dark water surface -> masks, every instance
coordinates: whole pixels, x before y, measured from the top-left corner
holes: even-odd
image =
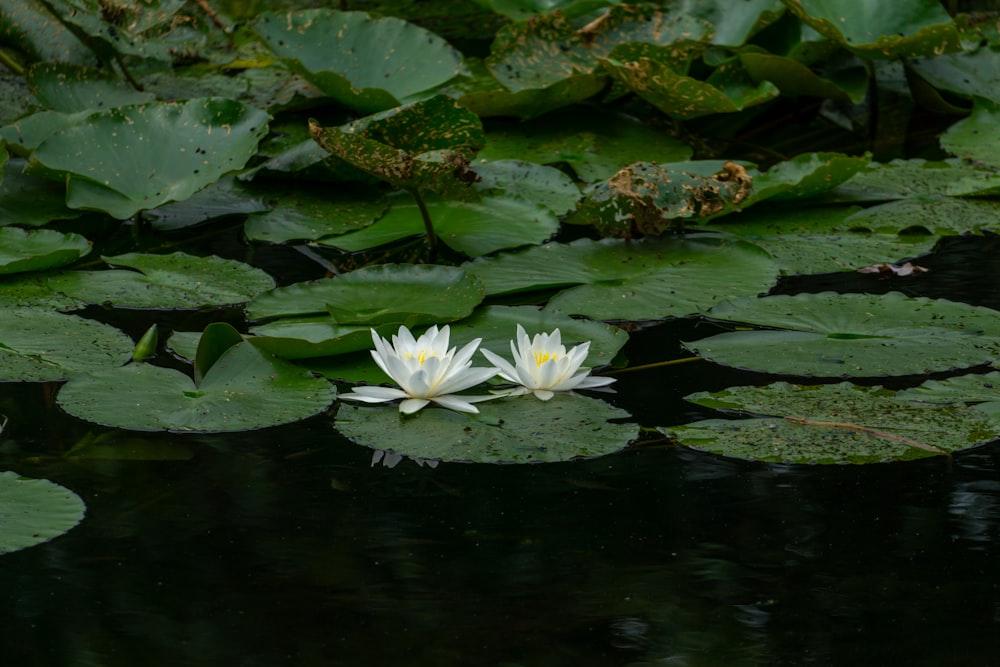
[[[0,628],[4,665],[87,666],[175,666],[382,665],[447,666],[1000,665],[1000,446],[989,445],[945,459],[862,466],[767,465],[723,458],[652,441],[612,457],[531,467],[442,464],[433,469],[405,460],[393,468],[370,464],[373,452],[344,441],[323,417],[283,428],[225,436],[157,435],[150,439],[192,452],[182,461],[69,461],[57,458],[87,433],[103,431],[51,409],[52,387],[10,384],[0,386],[0,411],[12,419],[0,443],[0,468],[51,479],[76,491],[88,504],[88,517],[75,530],[47,544],[0,557]],[[892,288],[1000,307],[1000,253],[992,241],[954,239],[924,263],[934,270],[913,282],[881,282],[862,276],[787,280],[784,291],[838,289],[880,291]],[[696,363],[621,376],[617,401],[646,426],[678,424],[706,414],[679,399],[689,392],[761,380]],[[679,321],[637,332],[627,351],[633,365],[678,356],[677,341],[699,335],[706,325]]]

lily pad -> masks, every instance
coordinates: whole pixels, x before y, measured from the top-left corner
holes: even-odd
[[[850,206],[820,207],[773,207],[766,205],[712,221],[712,227],[758,245],[770,254],[784,275],[803,275],[852,270],[876,264],[889,263],[930,253],[939,239],[937,235],[916,233],[898,234],[900,230],[870,229],[865,223],[882,223],[879,218],[867,214],[873,210]]]
[[[79,234],[65,234],[48,229],[28,230],[12,227],[0,227],[0,275],[29,272],[62,266],[70,263],[90,252],[90,242]]]
[[[65,220],[77,218],[83,215],[82,211],[70,209],[65,204],[65,184],[24,174],[23,171],[25,164],[24,160],[14,159],[3,165],[3,177],[0,181],[0,225],[40,226],[55,220]]]
[[[855,157],[837,153],[804,153],[791,159],[777,163],[765,172],[754,174],[753,181],[753,190],[743,206],[748,206],[766,200],[800,200],[823,193],[846,181],[868,165],[869,159],[865,157]]]
[[[823,35],[863,58],[907,58],[936,55],[959,50],[961,46],[957,29],[948,13],[938,0],[912,0],[904,4],[887,3],[879,0],[788,0],[784,3],[804,22]]]
[[[1000,157],[996,148],[1000,145],[1000,102],[977,99],[974,104],[973,111],[969,117],[959,121],[946,130],[939,138],[942,148],[961,158],[978,162],[996,168],[1000,168]]]
[[[349,190],[343,189],[320,192],[289,188],[261,190],[255,189],[267,203],[267,209],[249,214],[244,226],[244,233],[249,240],[279,243],[295,240],[317,240],[340,235],[363,228],[371,224],[383,214],[389,205],[385,195],[374,188],[354,187]]]
[[[824,377],[864,377],[914,375],[989,364],[1000,358],[1000,318],[995,310],[945,300],[905,296],[899,293],[873,295],[823,293],[818,294],[780,295],[756,299],[738,299],[722,303],[707,313],[710,319],[768,327],[768,330],[734,331],[683,344],[690,350],[707,360],[744,369],[773,374]]]
[[[267,205],[254,193],[240,186],[233,176],[225,176],[182,201],[168,203],[143,213],[143,218],[155,229],[161,231],[171,231],[185,228],[209,221],[232,216],[250,215],[267,210]]]
[[[387,323],[426,324],[445,322],[467,316],[483,300],[483,288],[478,279],[460,268],[435,265],[407,265],[385,264],[360,269],[337,277],[282,287],[260,295],[247,305],[248,316],[255,320],[311,315],[329,315],[334,323],[370,325]]]
[[[759,248],[743,242],[726,241],[715,237],[685,238],[670,237],[638,241],[581,239],[568,244],[551,243],[521,251],[476,260],[463,266],[483,280],[487,295],[570,287],[551,299],[547,308],[599,320],[652,320],[667,317],[679,317],[705,311],[728,295],[754,295],[767,290],[776,279],[777,270],[772,260]]]
[[[716,393],[700,392],[685,398],[700,405],[733,411],[755,417],[749,419],[707,420],[674,427],[662,427],[658,429],[687,446],[723,455],[764,461],[806,463],[871,463],[892,460],[909,460],[944,454],[972,447],[1000,437],[1000,425],[976,410],[958,405],[925,406],[901,400],[894,392],[877,387],[862,387],[846,383],[812,386],[778,383],[762,387],[734,387]]]
[[[43,62],[34,64],[28,71],[27,79],[33,93],[43,106],[54,111],[72,113],[88,110],[99,110],[152,101],[156,97],[150,93],[138,91],[122,79],[112,78],[104,71],[60,62]]]
[[[616,172],[635,162],[651,161],[663,164],[688,159],[692,153],[692,148],[661,129],[657,129],[628,115],[589,108],[576,108],[563,112],[555,112],[529,122],[506,126],[489,132],[487,145],[478,155],[478,159],[497,160],[514,158],[542,164],[567,163],[582,180],[591,182],[609,178]]]
[[[566,393],[543,403],[529,396],[478,403],[479,414],[465,414],[443,409],[425,409],[413,416],[403,418],[393,406],[372,408],[341,404],[334,427],[354,442],[375,449],[387,449],[405,456],[434,460],[485,463],[531,463],[563,461],[578,458],[590,458],[610,454],[625,448],[639,433],[635,424],[613,423],[609,420],[628,419],[628,413],[597,399]]]
[[[76,377],[60,390],[57,400],[61,408],[79,418],[108,426],[143,431],[223,432],[252,430],[302,420],[325,410],[335,398],[335,388],[328,382],[256,348],[247,341],[231,347],[209,370],[197,386],[191,378],[179,371],[145,364],[133,364],[115,369],[107,369]]]
[[[462,72],[461,56],[440,37],[418,26],[394,17],[373,18],[363,12],[348,12],[320,9],[277,14],[264,12],[257,21],[254,28],[268,46],[297,72],[341,104],[363,113],[371,113],[395,107],[407,99],[439,86]]]
[[[0,381],[38,382],[63,380],[78,374],[122,365],[131,359],[134,342],[122,332],[110,326],[76,316],[32,308],[9,308],[0,312]]]
[[[573,207],[580,197],[580,191],[568,177],[557,169],[520,161],[504,160],[475,165],[474,171],[481,179],[473,186],[469,200],[454,200],[430,195],[425,197],[425,204],[440,239],[451,248],[470,256],[484,255],[498,250],[543,242],[558,230],[558,217]],[[410,197],[400,193],[390,198],[391,207],[381,219],[365,229],[335,237],[323,239],[324,243],[348,251],[359,251],[423,234],[425,230],[418,204]]]
[[[1000,54],[995,45],[984,45],[978,48],[950,54],[943,54],[911,61],[908,65],[917,76],[937,89],[967,98],[982,98],[994,103],[1000,103]]]
[[[931,161],[912,159],[908,160],[894,160],[888,163],[871,163],[848,180],[829,192],[834,200],[843,202],[868,201],[884,201],[915,196],[937,195],[958,196],[990,196],[1000,193],[1000,171],[965,163],[959,160]]]
[[[83,519],[86,507],[82,499],[70,490],[47,480],[24,478],[13,472],[0,472],[0,554],[10,553],[49,541],[69,531]]]
[[[50,286],[72,297],[94,304],[108,304],[124,308],[190,309],[243,303],[275,286],[274,280],[265,272],[240,262],[212,256],[198,257],[179,252],[166,255],[134,253],[101,258],[110,265],[126,268],[101,271],[71,271],[49,279]]]
[[[931,233],[940,235],[977,233],[984,229],[991,230],[1000,229],[1000,203],[993,199],[979,198],[960,198],[936,195],[910,197],[873,206],[857,212],[843,220],[853,229],[862,229],[885,233],[896,233],[914,229],[924,229]]]
[[[184,200],[228,172],[241,168],[254,153],[258,142],[267,132],[267,115],[229,98],[201,98],[178,103],[153,103],[120,107],[92,115],[77,125],[52,133],[32,154],[27,170],[67,181],[66,204],[72,208],[104,211],[121,220],[168,202]]]

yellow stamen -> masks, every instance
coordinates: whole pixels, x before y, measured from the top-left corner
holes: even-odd
[[[428,357],[437,357],[433,354],[428,354],[428,350],[421,350],[416,354],[406,352],[406,359],[411,359],[416,358],[419,365],[423,365]]]
[[[533,351],[532,354],[537,366],[539,367],[548,361],[556,359],[558,355],[552,353],[546,352],[539,352]]]

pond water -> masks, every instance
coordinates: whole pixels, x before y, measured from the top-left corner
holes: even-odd
[[[130,434],[95,428],[54,409],[52,385],[0,384],[0,411],[14,418],[0,443],[0,468],[55,481],[76,491],[88,503],[88,518],[62,538],[0,558],[0,632],[6,665],[99,666],[256,665],[599,666],[628,665],[995,665],[1000,645],[1000,570],[995,550],[1000,534],[1000,447],[988,445],[944,459],[860,466],[767,465],[714,456],[652,440],[622,453],[593,460],[529,466],[372,464],[372,451],[344,441],[322,416],[287,427],[220,436],[143,435],[179,461],[77,461],[58,458],[83,436],[100,434],[122,443]],[[892,288],[1000,307],[1000,250],[993,239],[948,239],[919,280],[892,282],[854,275],[787,280],[785,291],[825,289],[884,291]],[[680,400],[687,393],[766,379],[693,363],[621,375],[615,400],[645,426],[680,424],[708,413]],[[679,356],[675,341],[700,335],[706,325],[682,320],[637,331],[626,350],[633,365]]]

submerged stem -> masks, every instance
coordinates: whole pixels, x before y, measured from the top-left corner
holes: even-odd
[[[437,249],[437,238],[430,215],[425,203],[421,192],[419,188],[412,188],[407,190],[411,196],[415,199],[425,227],[427,243],[432,258]]]
[[[20,76],[24,75],[25,71],[24,67],[17,62],[12,58],[2,49],[0,49],[0,65],[2,65],[14,73]]]

